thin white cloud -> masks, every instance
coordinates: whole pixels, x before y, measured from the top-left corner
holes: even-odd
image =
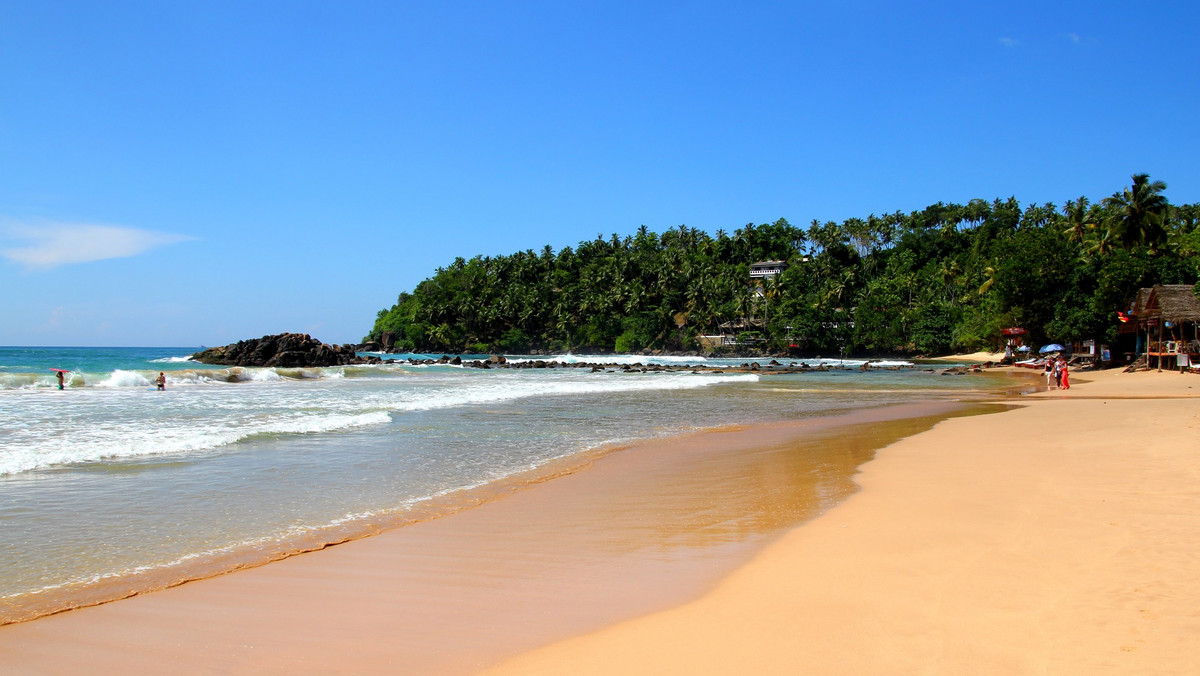
[[[0,254],[9,260],[33,269],[47,269],[65,265],[136,256],[156,248],[194,239],[194,237],[121,226],[77,223],[55,223],[17,224],[0,228],[0,232],[8,239],[24,245],[0,250]]]
[[[1082,42],[1081,36],[1075,33],[1067,33],[1067,37],[1072,43],[1077,45]]]
[[[1002,46],[1011,48],[1016,46],[1019,44],[1017,40],[1009,37],[1001,37],[998,41]]]

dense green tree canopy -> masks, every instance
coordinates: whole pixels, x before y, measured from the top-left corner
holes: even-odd
[[[701,335],[738,330],[765,349],[888,354],[927,353],[1000,346],[1002,327],[1019,325],[1029,329],[1033,340],[1114,339],[1116,314],[1140,287],[1158,283],[1194,283],[1200,270],[1200,205],[1171,206],[1165,197],[1166,184],[1136,173],[1131,186],[1097,203],[1081,196],[1058,208],[1053,204],[1021,206],[1016,200],[972,201],[966,205],[937,203],[919,211],[796,226],[785,220],[710,234],[683,225],[658,235],[643,226],[633,236],[601,236],[555,252],[548,246],[504,256],[455,259],[379,314],[367,340],[392,332],[400,349],[433,352],[521,352],[532,350],[699,351]],[[782,260],[788,267],[777,277],[752,283],[748,272],[752,262]]]

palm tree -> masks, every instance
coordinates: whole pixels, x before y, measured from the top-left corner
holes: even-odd
[[[1167,235],[1164,223],[1169,204],[1167,199],[1161,194],[1167,187],[1163,181],[1150,181],[1148,174],[1133,174],[1131,187],[1104,200],[1104,205],[1115,211],[1110,227],[1116,240],[1124,247],[1129,248],[1141,244],[1155,252],[1166,240]]]
[[[1106,229],[1100,233],[1098,237],[1090,240],[1090,244],[1086,252],[1090,256],[1106,256],[1112,253],[1114,249],[1114,233],[1112,229]]]
[[[1064,232],[1073,242],[1082,243],[1088,231],[1096,226],[1092,221],[1092,215],[1087,197],[1082,196],[1075,200],[1068,200],[1064,206],[1063,212],[1069,226]]]
[[[980,297],[986,294],[994,284],[995,280],[995,269],[991,266],[985,266],[982,270],[984,280],[977,292]]]
[[[962,273],[962,269],[957,260],[952,259],[947,262],[943,262],[938,269],[937,273],[942,283],[944,291],[952,304],[955,304],[957,300],[956,288],[959,284],[959,279]]]

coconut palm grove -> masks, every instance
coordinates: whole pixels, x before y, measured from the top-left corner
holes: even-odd
[[[1136,173],[1130,185],[1098,201],[1081,196],[1058,207],[1054,203],[1022,205],[1014,198],[935,205],[910,213],[891,213],[797,227],[784,220],[709,234],[683,225],[660,234],[641,227],[634,235],[601,237],[555,252],[550,246],[493,257],[458,258],[400,296],[394,306],[380,311],[366,341],[388,340],[396,351],[429,352],[721,352],[910,355],[1000,347],[1003,327],[1024,326],[1032,342],[1116,339],[1117,317],[1140,287],[1156,284],[1193,284],[1200,273],[1200,204],[1172,205],[1164,194],[1167,184]],[[777,262],[778,274],[752,278],[752,263]],[[704,338],[718,334],[734,336],[723,346]]]

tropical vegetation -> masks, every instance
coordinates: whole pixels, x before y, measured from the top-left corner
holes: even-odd
[[[1079,196],[1060,207],[1050,203],[1022,205],[1015,199],[932,205],[922,210],[794,226],[785,219],[711,234],[683,225],[660,234],[641,227],[634,235],[598,237],[555,252],[550,246],[501,256],[453,260],[380,312],[366,340],[377,341],[389,334],[398,349],[419,352],[645,351],[710,351],[717,348],[703,336],[733,333],[740,349],[821,354],[916,354],[999,347],[1002,327],[1024,326],[1033,341],[1114,340],[1118,315],[1140,287],[1158,283],[1195,283],[1200,272],[1200,204],[1172,206],[1163,194],[1167,185],[1137,173],[1130,186],[1097,202]],[[751,282],[748,269],[753,262],[783,260],[787,268],[776,276]]]

